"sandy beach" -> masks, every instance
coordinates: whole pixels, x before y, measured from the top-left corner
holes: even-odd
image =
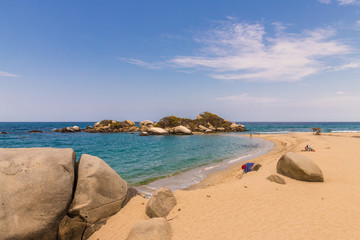
[[[241,163],[226,170],[214,173],[209,176],[200,183],[185,190],[174,191],[178,203],[167,217],[172,229],[174,240],[195,239],[298,239],[360,239],[360,133],[329,133],[318,136],[311,133],[292,133],[281,135],[264,135],[256,136],[275,143],[274,149],[264,155],[250,161],[262,164],[260,171],[247,173],[240,178],[242,172]],[[321,169],[325,179],[324,183],[302,182],[283,176],[286,182],[285,186],[266,180],[269,175],[276,174],[276,165],[279,158],[286,152],[294,152],[310,157]],[[130,201],[120,212],[110,218],[105,225],[91,236],[92,240],[126,239],[131,227],[138,222],[149,218],[145,213],[145,208],[148,200],[138,196]],[[304,152],[300,151],[309,143],[317,152]]]

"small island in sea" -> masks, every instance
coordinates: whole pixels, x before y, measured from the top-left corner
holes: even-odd
[[[94,126],[89,126],[84,129],[80,129],[78,126],[66,127],[59,129],[54,129],[55,132],[69,133],[82,131],[92,133],[106,133],[129,132],[140,132],[140,136],[157,135],[167,135],[171,134],[180,135],[190,135],[194,132],[199,133],[231,132],[242,132],[246,131],[245,126],[234,122],[229,122],[228,120],[224,119],[213,113],[207,112],[203,112],[194,119],[182,118],[174,116],[163,117],[160,121],[155,123],[149,120],[141,121],[137,127],[134,121],[128,120],[121,122],[113,120],[103,120],[94,124]]]

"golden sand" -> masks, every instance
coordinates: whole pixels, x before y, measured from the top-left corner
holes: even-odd
[[[214,173],[200,183],[185,190],[174,191],[178,203],[167,217],[172,228],[174,240],[204,239],[218,239],[223,240],[244,239],[248,240],[255,239],[267,240],[324,239],[329,240],[333,239],[360,240],[360,133],[351,133],[314,135],[310,133],[292,133],[283,135],[262,135],[258,137],[275,142],[275,148],[268,153],[250,161],[262,164],[260,171],[247,173],[242,176],[241,164],[235,165],[226,170]],[[299,153],[312,159],[322,170],[326,182],[320,183],[302,182],[283,176],[287,184],[283,185],[265,180],[269,175],[276,174],[276,164],[281,155],[290,151]],[[90,239],[96,240],[125,239],[134,224],[148,218],[145,213],[147,199],[137,196],[130,201],[122,210],[112,217],[108,221],[98,232],[94,233]],[[308,143],[317,151],[315,152],[300,152]]]

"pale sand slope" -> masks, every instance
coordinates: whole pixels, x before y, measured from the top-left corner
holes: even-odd
[[[278,240],[313,239],[360,239],[360,134],[324,134],[317,136],[307,133],[297,133],[282,135],[262,135],[261,137],[276,143],[274,150],[252,161],[261,163],[263,167],[257,172],[251,172],[244,175],[241,179],[237,178],[241,172],[241,164],[224,171],[215,173],[190,190],[180,190],[175,192],[178,203],[168,217],[174,233],[173,240],[202,239],[218,239],[222,240],[231,239],[274,239]],[[325,182],[321,183],[302,182],[285,177],[286,185],[276,184],[265,179],[268,175],[276,173],[276,164],[281,155],[289,151],[298,152],[313,159],[323,171]],[[145,214],[145,207],[148,200],[138,197],[134,198],[118,213],[109,219],[105,225],[89,239],[102,240],[113,239],[125,239],[131,227],[136,223],[149,218]],[[306,144],[310,144],[317,152],[300,152]]]

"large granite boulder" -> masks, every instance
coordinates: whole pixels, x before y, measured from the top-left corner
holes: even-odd
[[[159,188],[153,195],[148,202],[146,208],[146,213],[150,218],[159,217],[166,217],[176,204],[177,204],[175,196],[169,188]]]
[[[134,225],[131,230],[126,240],[170,240],[172,237],[172,230],[170,225],[166,220],[165,218],[152,218],[152,219],[140,222]]]
[[[187,128],[184,126],[181,125],[174,128],[174,133],[178,135],[192,135],[192,131]]]
[[[151,135],[167,135],[170,133],[164,129],[157,127],[152,127],[150,128],[149,128],[147,132]]]
[[[69,211],[70,216],[79,216],[84,219],[89,223],[94,223],[102,219],[110,216],[116,213],[120,210],[128,189],[127,183],[109,166],[102,160],[100,158],[86,154],[83,154],[79,160],[77,185],[73,201],[71,204]]]
[[[72,149],[34,148],[23,149],[18,148],[16,149],[0,149],[0,184],[1,188],[0,199],[0,239],[56,239],[59,225],[61,220],[65,216],[72,199],[73,187],[74,180],[75,154]]]
[[[142,121],[139,123],[139,127],[140,131],[147,131],[148,129],[153,127],[154,125],[154,123],[153,122],[149,120],[144,120],[146,121]]]
[[[313,182],[323,182],[324,180],[323,175],[321,170],[312,160],[305,156],[296,153],[288,152],[282,156],[279,160],[277,164],[277,171],[278,173],[289,177],[297,180]]]

